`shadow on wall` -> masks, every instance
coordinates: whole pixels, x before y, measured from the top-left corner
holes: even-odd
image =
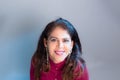
[[[0,22],[1,27],[0,28],[0,79],[3,80],[29,80],[29,76],[30,62],[32,56],[36,48],[39,36],[42,29],[43,28],[39,26],[43,26],[44,20],[38,23],[36,22],[41,20],[39,20],[29,16],[25,17],[25,14],[21,19],[17,18],[14,18],[16,16],[12,16],[14,17],[12,18],[6,19],[8,18],[3,17],[1,21],[4,19],[5,19],[4,22]],[[2,23],[4,24],[1,24]]]
[[[0,76],[2,80],[25,80],[25,79],[29,80],[28,77],[29,79],[29,75],[30,61],[33,53],[34,53],[36,46],[38,37],[37,36],[36,32],[32,32],[26,35],[19,36],[12,38],[10,38],[1,42],[0,49],[0,64],[1,62],[0,71]]]

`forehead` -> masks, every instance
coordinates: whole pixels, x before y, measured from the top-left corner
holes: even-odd
[[[53,29],[49,37],[64,38],[70,38],[70,35],[67,30],[59,26],[57,26],[57,27]]]

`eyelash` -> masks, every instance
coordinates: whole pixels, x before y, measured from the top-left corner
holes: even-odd
[[[65,40],[67,39],[63,40],[63,42],[69,42],[69,40]]]

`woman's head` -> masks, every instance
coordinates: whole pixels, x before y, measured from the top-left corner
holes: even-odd
[[[42,40],[40,41],[44,41],[44,48],[48,48],[48,53],[50,53],[50,58],[51,58],[56,61],[57,64],[59,61],[63,61],[67,56],[71,54],[72,57],[73,55],[73,59],[76,55],[77,57],[77,54],[82,52],[81,47],[81,46],[77,32],[73,26],[70,22],[64,19],[60,18],[48,24],[44,30],[42,34],[42,38],[41,38]],[[60,58],[60,54],[62,55],[63,54],[62,58],[61,56]],[[56,54],[53,54],[54,53]]]

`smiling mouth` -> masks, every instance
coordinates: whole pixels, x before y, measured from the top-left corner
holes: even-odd
[[[54,52],[58,55],[63,55],[64,51],[56,51]]]

